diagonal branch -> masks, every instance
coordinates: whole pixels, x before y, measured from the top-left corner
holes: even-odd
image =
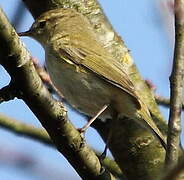
[[[4,115],[0,113],[0,125],[1,127],[6,129],[19,135],[26,136],[32,139],[39,141],[44,144],[53,146],[53,144],[48,135],[46,131],[42,128],[37,128],[22,122],[16,120]]]
[[[52,147],[55,147],[47,133],[43,128],[37,128],[33,126],[27,124],[11,118],[7,116],[0,113],[0,127],[4,128],[11,132],[16,134],[19,135],[30,138],[46,145],[48,145]],[[114,161],[106,156],[103,163],[106,168],[116,176],[120,178],[123,176],[121,171],[115,161]],[[98,155],[102,154],[96,151],[94,152]]]
[[[90,0],[86,1],[82,0],[69,0],[65,1],[57,0],[22,0],[28,8],[35,19],[42,13],[48,10],[56,8],[73,8],[87,17],[90,22],[94,28],[94,32],[95,32],[98,38],[104,46],[113,56],[117,61],[122,62],[123,66],[127,71],[131,79],[135,85],[138,92],[145,102],[149,107],[154,119],[158,125],[160,129],[165,129],[166,124],[160,112],[152,94],[141,77],[135,66],[127,48],[119,35],[115,32],[113,28],[104,14],[102,9],[99,4],[97,0]],[[136,180],[148,179],[152,176],[158,175],[161,171],[161,167],[163,166],[165,157],[165,151],[158,145],[157,140],[153,137],[151,133],[143,129],[135,123],[135,119],[130,120],[125,117],[122,121],[119,121],[117,126],[113,133],[113,135],[109,144],[109,148],[119,166],[126,175],[128,179],[138,179]],[[104,140],[106,142],[108,135],[109,130],[113,125],[113,119],[111,124],[103,123],[103,126],[99,126],[99,123],[93,122],[96,124],[95,128]],[[131,153],[133,149],[134,153]]]
[[[15,31],[9,23],[6,17],[0,8],[0,43],[1,41],[0,50],[0,62],[4,67],[11,77],[12,82],[14,83],[19,94],[24,101],[38,118],[42,125],[46,130],[59,151],[63,154],[78,173],[83,179],[106,179],[106,173],[113,179],[112,175],[106,171],[101,172],[102,168],[98,158],[95,154],[86,144],[80,134],[70,122],[67,117],[67,113],[65,109],[61,103],[55,101],[51,96],[46,88],[44,87],[40,78],[37,74],[30,55],[24,47]]]

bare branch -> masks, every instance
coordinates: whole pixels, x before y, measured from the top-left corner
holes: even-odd
[[[33,139],[42,143],[46,145],[48,145],[55,148],[55,147],[47,133],[43,128],[37,128],[27,124],[11,118],[0,113],[0,125],[1,127],[6,129],[11,132],[15,133],[15,134],[27,137]],[[116,176],[118,177],[122,177],[123,176],[121,171],[115,161],[107,157],[106,156],[103,163],[106,168]],[[96,153],[98,156],[102,153],[98,153],[96,150]]]
[[[155,99],[158,104],[161,105],[165,106],[166,107],[170,107],[170,99],[168,98],[162,97],[164,96],[155,95]],[[184,109],[184,102],[182,98],[182,109]]]
[[[64,96],[63,95],[54,85],[51,80],[49,75],[46,71],[44,67],[41,66],[36,58],[32,58],[33,63],[38,74],[45,85],[47,86],[50,93],[54,93],[60,98],[63,100],[64,100]]]
[[[86,144],[80,134],[70,122],[67,118],[67,114],[65,109],[62,104],[53,100],[53,99],[47,90],[43,85],[41,80],[36,72],[30,55],[25,48],[24,48],[15,31],[9,23],[6,17],[0,8],[0,40],[1,44],[0,49],[0,59],[1,63],[10,75],[17,88],[22,96],[22,98],[32,111],[37,117],[43,126],[47,131],[53,142],[57,148],[68,160],[78,173],[83,179],[105,179],[107,174],[114,180],[113,176],[106,171],[102,171],[102,168],[98,158],[95,154]]]
[[[173,67],[170,79],[171,95],[171,106],[169,118],[168,137],[167,143],[168,143],[167,147],[166,160],[166,165],[168,168],[172,167],[176,165],[178,161],[180,147],[179,146],[180,142],[181,124],[181,115],[183,94],[184,70],[184,1],[182,0],[175,0],[175,43],[174,58]]]
[[[173,169],[169,171],[167,175],[165,176],[163,180],[180,180],[184,179],[184,175],[183,171],[184,167],[184,160],[182,157],[182,161],[177,164]]]
[[[168,107],[170,107],[170,100],[171,99],[167,98],[157,95],[155,95],[155,99],[158,104],[161,105]]]
[[[122,62],[129,75],[131,79],[135,85],[138,92],[143,99],[145,103],[149,106],[151,113],[153,116],[160,129],[164,129],[166,124],[159,110],[152,94],[141,77],[133,63],[133,59],[130,55],[128,50],[120,36],[116,33],[104,14],[102,9],[99,4],[97,0],[69,0],[65,1],[55,0],[23,0],[33,16],[33,17],[37,18],[40,14],[48,10],[59,8],[73,8],[87,17],[90,22],[94,28],[94,32],[95,32],[98,38],[103,44],[106,49],[112,54],[117,61]],[[135,123],[135,119],[127,119],[126,116],[123,120],[119,121],[116,129],[114,130],[113,135],[109,144],[109,148],[113,155],[116,161],[119,165],[122,170],[127,176],[127,178],[140,180],[144,179],[148,179],[152,176],[158,175],[161,171],[161,167],[163,166],[165,157],[165,151],[162,150],[158,144],[157,140],[154,138],[150,132],[143,129]],[[104,140],[106,142],[109,130],[113,124],[113,122],[108,124],[104,123],[103,128],[95,127],[98,132]],[[131,151],[134,150],[134,153]]]
[[[11,100],[15,98],[17,94],[16,95],[16,90],[13,84],[11,82],[9,85],[4,87],[1,89],[0,90],[0,104],[5,101],[7,101]]]
[[[37,128],[22,122],[16,120],[4,115],[0,113],[0,126],[6,129],[19,135],[27,136],[28,137],[36,140],[48,145],[52,145],[53,147],[53,144],[50,139],[50,138],[47,133],[43,128]]]

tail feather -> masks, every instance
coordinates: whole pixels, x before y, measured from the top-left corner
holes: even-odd
[[[167,149],[167,145],[166,140],[161,132],[158,128],[157,125],[156,125],[151,117],[151,116],[147,107],[143,102],[140,102],[141,106],[141,109],[139,111],[140,114],[144,120],[144,123],[146,127],[150,129],[160,142],[162,146],[163,146],[165,150]]]

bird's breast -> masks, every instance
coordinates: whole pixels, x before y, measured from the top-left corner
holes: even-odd
[[[106,104],[109,104],[112,98],[112,94],[108,84],[107,82],[100,78],[94,73],[90,71],[79,65],[77,65],[73,63],[69,60],[58,59],[55,57],[50,55],[49,58],[46,58],[46,65],[52,81],[59,91],[61,91],[64,96],[68,102],[70,104],[76,109],[81,112],[88,115],[93,116]],[[109,117],[110,112],[107,111],[107,112],[102,115]]]

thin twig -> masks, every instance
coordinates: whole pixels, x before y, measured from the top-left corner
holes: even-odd
[[[160,105],[162,105],[169,108],[170,106],[170,99],[168,98],[162,97],[164,96],[155,95],[156,102]]]
[[[37,128],[22,122],[18,121],[14,119],[4,115],[1,112],[0,115],[0,126],[6,129],[19,135],[27,136],[28,137],[41,142],[42,143],[53,146],[53,144],[49,137],[47,132],[42,128]]]
[[[43,128],[38,128],[27,124],[17,120],[9,117],[1,113],[0,114],[0,127],[4,128],[9,131],[18,135],[19,135],[30,138],[37,141],[55,148],[55,147],[48,134]],[[123,176],[121,171],[116,162],[111,159],[107,157],[104,160],[103,165],[111,172],[116,176],[118,177],[122,177]],[[102,153],[96,151],[96,154],[99,155]]]
[[[174,166],[178,163],[179,149],[180,140],[181,126],[181,115],[182,105],[183,93],[184,61],[184,1],[182,0],[175,0],[175,31],[175,43],[174,58],[173,67],[170,79],[171,93],[171,106],[169,118],[168,137],[167,143],[166,162],[166,168],[170,168]]]
[[[51,80],[49,75],[46,71],[45,68],[40,65],[38,60],[37,59],[32,57],[32,60],[36,70],[38,74],[43,82],[47,87],[50,93],[55,94],[61,99],[62,99],[62,103],[64,100],[64,96],[54,85]]]
[[[159,95],[155,95],[156,102],[160,105],[164,106],[169,108],[170,106],[170,99]],[[182,99],[182,109],[184,109],[184,102]]]

